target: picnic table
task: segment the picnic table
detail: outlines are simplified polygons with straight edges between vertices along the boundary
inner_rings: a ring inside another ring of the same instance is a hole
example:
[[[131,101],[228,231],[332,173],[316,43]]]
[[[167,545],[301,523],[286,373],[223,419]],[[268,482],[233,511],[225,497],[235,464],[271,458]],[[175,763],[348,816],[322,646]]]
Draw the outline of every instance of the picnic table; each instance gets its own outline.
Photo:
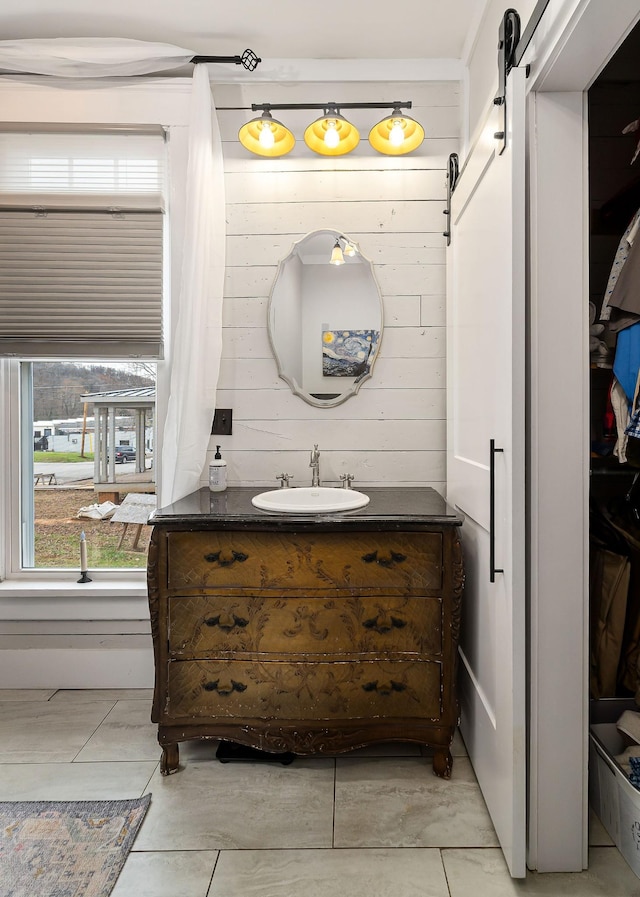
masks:
[[[56,473],[34,473],[34,486],[41,484],[42,485],[52,485],[57,484]]]
[[[147,522],[150,514],[156,509],[157,499],[156,494],[140,493],[128,493],[111,518],[111,522],[119,522],[125,524],[118,544],[118,548],[122,547],[129,525],[135,525],[136,529],[132,544],[132,549],[137,550],[142,528]]]

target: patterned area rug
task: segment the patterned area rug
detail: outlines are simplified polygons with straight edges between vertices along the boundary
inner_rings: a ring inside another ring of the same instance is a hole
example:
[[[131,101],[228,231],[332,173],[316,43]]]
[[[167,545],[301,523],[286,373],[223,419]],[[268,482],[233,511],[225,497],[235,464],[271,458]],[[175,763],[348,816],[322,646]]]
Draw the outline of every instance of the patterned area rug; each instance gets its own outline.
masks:
[[[9,897],[107,897],[113,888],[150,803],[151,794],[139,799],[114,801],[44,802],[0,802],[0,896]]]

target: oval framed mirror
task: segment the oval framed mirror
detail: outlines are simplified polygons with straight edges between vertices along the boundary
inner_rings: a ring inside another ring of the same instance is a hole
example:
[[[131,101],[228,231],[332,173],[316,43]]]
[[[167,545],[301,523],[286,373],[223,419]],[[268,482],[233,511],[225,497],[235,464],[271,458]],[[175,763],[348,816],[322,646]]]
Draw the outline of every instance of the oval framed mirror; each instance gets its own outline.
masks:
[[[294,244],[290,253],[280,262],[268,305],[268,333],[280,377],[286,381],[294,394],[316,407],[332,407],[355,395],[363,382],[370,377],[381,344],[383,328],[383,308],[381,295],[370,260],[363,256],[358,245],[341,231],[322,229],[310,233]]]

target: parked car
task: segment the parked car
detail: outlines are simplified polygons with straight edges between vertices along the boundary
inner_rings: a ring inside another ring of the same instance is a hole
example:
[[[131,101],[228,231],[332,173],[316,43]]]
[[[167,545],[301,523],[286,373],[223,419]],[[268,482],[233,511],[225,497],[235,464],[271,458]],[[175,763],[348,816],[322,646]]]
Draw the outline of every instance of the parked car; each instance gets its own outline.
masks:
[[[115,447],[115,463],[122,463],[135,460],[136,456],[136,452],[134,447],[126,445],[120,445]]]

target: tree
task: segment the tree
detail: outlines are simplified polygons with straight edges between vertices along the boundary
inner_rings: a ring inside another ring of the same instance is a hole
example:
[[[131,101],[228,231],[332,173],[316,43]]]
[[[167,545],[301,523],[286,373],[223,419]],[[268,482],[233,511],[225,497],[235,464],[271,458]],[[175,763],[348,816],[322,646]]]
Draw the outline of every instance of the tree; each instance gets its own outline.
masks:
[[[101,392],[112,390],[150,386],[155,385],[155,371],[153,365],[138,363],[132,364],[90,365],[68,362],[33,362],[33,384],[34,420],[44,421],[66,419],[83,418],[83,402],[81,398],[83,394]]]

